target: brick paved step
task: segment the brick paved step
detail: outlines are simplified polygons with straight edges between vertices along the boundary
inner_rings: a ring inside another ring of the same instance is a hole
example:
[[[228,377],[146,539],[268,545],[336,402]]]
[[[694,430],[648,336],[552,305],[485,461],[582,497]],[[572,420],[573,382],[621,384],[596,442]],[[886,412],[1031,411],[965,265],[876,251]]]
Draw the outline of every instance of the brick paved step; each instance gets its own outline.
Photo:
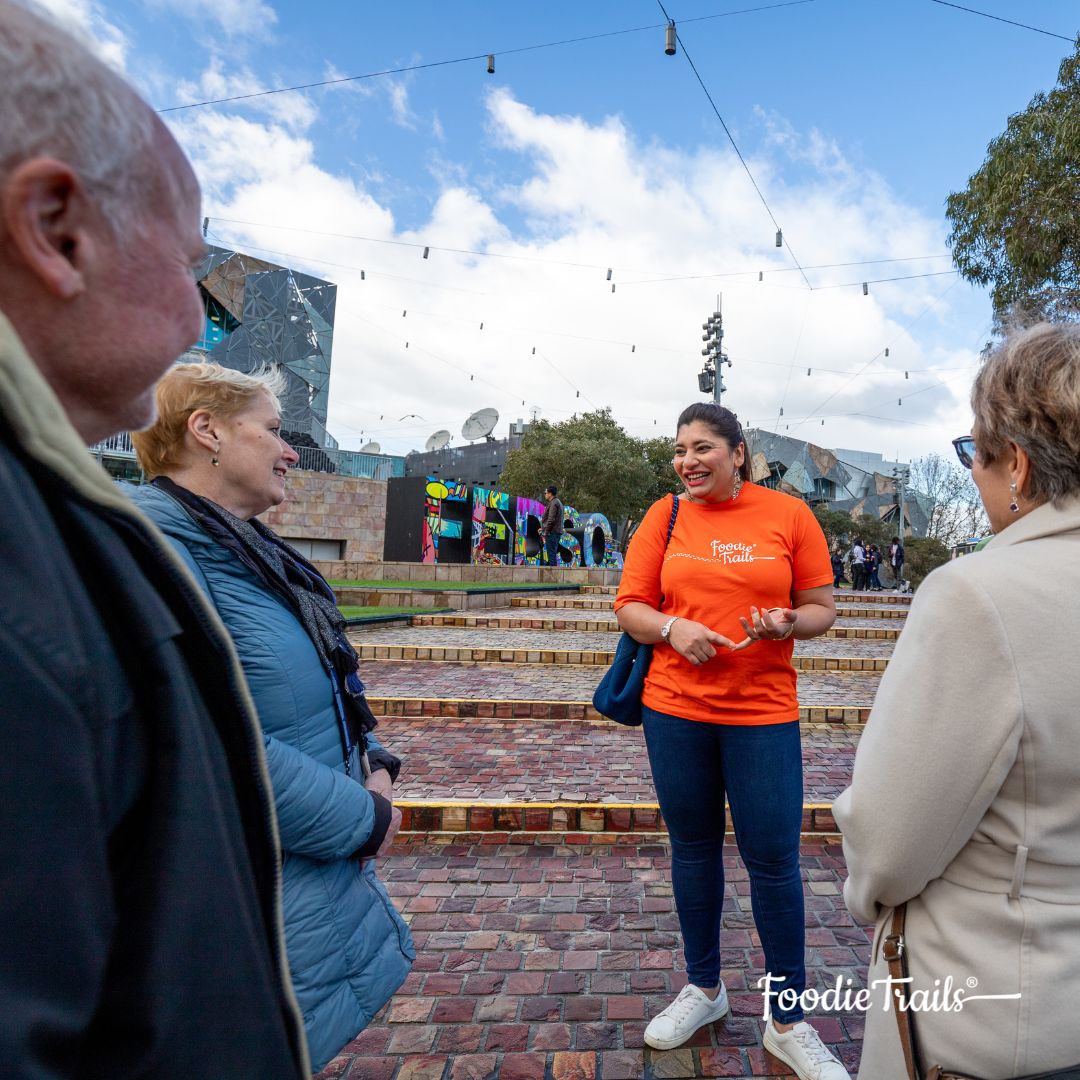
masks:
[[[871,591],[856,592],[849,590],[834,590],[834,597],[837,603],[863,603],[896,605],[910,607],[913,597],[912,593],[898,593],[887,590],[879,592]]]
[[[379,739],[406,763],[395,789],[395,800],[461,801],[502,800],[525,803],[610,803],[655,805],[656,798],[641,728],[626,728],[609,722],[604,725],[522,724],[515,720],[447,719],[435,722],[425,718],[384,718],[378,729]],[[810,803],[830,802],[848,785],[859,733],[855,730],[815,728],[803,731],[804,799]]]
[[[431,845],[418,838],[414,844],[397,844],[380,871],[396,904],[411,924],[418,958],[405,984],[365,1031],[321,1074],[320,1080],[571,1080],[656,1080],[661,1077],[734,1077],[746,1080],[792,1075],[762,1049],[762,999],[755,985],[765,970],[751,915],[747,874],[733,846],[726,850],[727,893],[721,943],[722,972],[733,1008],[725,1020],[701,1030],[685,1047],[661,1053],[643,1047],[644,1026],[685,984],[677,917],[671,899],[669,850],[663,843],[610,847]],[[822,990],[842,979],[861,987],[869,952],[869,930],[855,925],[842,905],[843,859],[837,842],[803,840],[802,858],[807,910],[808,985]],[[814,1023],[854,1075],[858,1068],[862,1016],[842,1013],[814,1018]]]
[[[613,661],[616,639],[606,632],[526,631],[471,630],[460,628],[399,626],[351,633],[350,639],[362,661],[387,660],[498,663],[547,663],[557,665],[607,666]],[[891,643],[836,639],[829,641],[796,642],[793,665],[798,671],[826,670],[883,672],[892,650]]]
[[[504,608],[491,610],[483,614],[415,615],[411,620],[412,626],[479,628],[515,630],[569,630],[585,632],[620,632],[613,612],[586,612],[564,608],[547,610],[543,614],[529,615],[522,609]],[[860,619],[843,617],[822,637],[890,641],[895,641],[902,629],[894,619]]]
[[[590,704],[601,672],[596,668],[579,665],[556,667],[543,661],[539,664],[506,664],[446,663],[414,661],[372,661],[365,664],[363,676],[368,688],[368,701],[376,716],[441,717],[593,721],[603,721]],[[867,719],[880,678],[877,673],[857,672],[804,672],[799,681],[800,719],[812,723],[862,724]]]
[[[533,609],[542,610],[555,608],[563,610],[594,611],[612,611],[612,599],[576,596],[572,597],[562,596],[549,597],[519,596],[510,598],[510,606],[515,609]],[[903,619],[907,616],[908,608],[896,605],[886,605],[862,604],[858,605],[837,605],[838,616],[850,618]]]

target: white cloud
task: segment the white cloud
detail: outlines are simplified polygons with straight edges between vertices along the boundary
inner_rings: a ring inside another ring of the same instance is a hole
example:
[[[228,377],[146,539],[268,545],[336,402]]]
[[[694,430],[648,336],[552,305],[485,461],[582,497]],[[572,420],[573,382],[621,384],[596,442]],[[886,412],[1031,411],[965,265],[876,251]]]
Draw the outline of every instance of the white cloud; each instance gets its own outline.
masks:
[[[252,95],[243,102],[244,106],[266,114],[273,120],[296,132],[305,131],[315,120],[318,114],[309,99],[300,92],[266,93],[276,88],[266,85],[247,68],[226,71],[226,65],[234,64],[216,53],[211,57],[209,65],[200,75],[197,81],[180,79],[176,84],[176,104],[183,105],[208,100],[213,100]]]
[[[44,9],[51,13],[56,20],[90,47],[108,65],[119,71],[124,71],[130,43],[127,36],[122,29],[106,17],[100,4],[92,0],[36,0]]]
[[[945,277],[859,287],[859,281],[946,269],[947,259],[807,271],[815,286],[855,283],[853,287],[807,290],[786,249],[775,249],[772,225],[736,157],[724,148],[677,149],[641,141],[618,117],[593,125],[578,117],[543,115],[503,90],[488,96],[487,170],[495,158],[514,181],[487,187],[463,164],[434,159],[441,189],[425,222],[404,231],[362,178],[331,174],[318,164],[306,121],[279,115],[261,122],[206,109],[182,117],[173,124],[203,180],[211,229],[223,241],[335,281],[339,286],[329,427],[347,447],[375,437],[389,453],[418,448],[436,427],[457,432],[469,411],[492,404],[503,414],[498,431],[536,405],[553,421],[594,405],[609,405],[628,429],[642,436],[669,433],[679,410],[698,395],[702,322],[722,290],[727,349],[735,365],[724,369],[728,403],[748,423],[778,428],[821,443],[911,457],[942,446],[967,423],[966,395],[979,344],[970,326],[958,340],[949,317],[962,293]],[[748,162],[792,245],[805,265],[928,255],[944,252],[942,225],[904,204],[881,178],[854,165],[825,134],[797,132],[769,117],[770,135]],[[491,252],[489,257],[448,252],[446,248]],[[214,217],[265,223],[237,227]],[[397,419],[418,412],[424,421]]]
[[[198,21],[216,23],[226,35],[259,39],[268,37],[278,20],[275,10],[262,0],[153,0],[157,5]]]

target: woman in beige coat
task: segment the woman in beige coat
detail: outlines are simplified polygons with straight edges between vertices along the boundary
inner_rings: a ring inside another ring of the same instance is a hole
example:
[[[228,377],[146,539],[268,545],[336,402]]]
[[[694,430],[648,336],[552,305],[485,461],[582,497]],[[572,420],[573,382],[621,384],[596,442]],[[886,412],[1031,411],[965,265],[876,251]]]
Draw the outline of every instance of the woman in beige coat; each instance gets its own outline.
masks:
[[[956,440],[958,454],[973,474],[996,536],[983,552],[954,561],[931,574],[919,590],[856,754],[852,784],[834,804],[849,871],[844,900],[857,920],[876,923],[868,984],[872,989],[860,1075],[861,1080],[904,1080],[907,1076],[896,1020],[887,997],[882,947],[894,906],[907,902],[905,941],[912,991],[935,992],[917,996],[915,1022],[923,1071],[935,1066],[993,1080],[1065,1068],[1080,1062],[1080,782],[1080,404],[1080,328],[1040,325],[1012,337],[987,359],[973,386],[974,436]]]

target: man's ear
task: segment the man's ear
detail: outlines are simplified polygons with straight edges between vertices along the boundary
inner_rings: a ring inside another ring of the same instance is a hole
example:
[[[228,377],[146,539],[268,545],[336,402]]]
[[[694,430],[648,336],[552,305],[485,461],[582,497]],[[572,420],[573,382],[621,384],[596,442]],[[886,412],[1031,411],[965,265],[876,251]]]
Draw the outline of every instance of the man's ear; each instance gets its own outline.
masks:
[[[84,291],[86,262],[92,251],[91,229],[96,217],[88,201],[85,188],[74,171],[65,163],[49,158],[35,158],[17,165],[0,188],[0,217],[8,242],[23,265],[55,297],[69,301]]]

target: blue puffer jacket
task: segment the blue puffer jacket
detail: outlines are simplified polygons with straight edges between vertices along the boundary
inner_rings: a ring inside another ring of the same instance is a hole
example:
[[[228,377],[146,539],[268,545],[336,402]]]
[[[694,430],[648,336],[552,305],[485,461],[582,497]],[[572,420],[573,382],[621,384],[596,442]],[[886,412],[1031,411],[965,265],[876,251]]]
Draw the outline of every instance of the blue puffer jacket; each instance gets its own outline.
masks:
[[[351,778],[344,770],[341,741],[330,681],[309,638],[299,621],[233,554],[216,542],[166,492],[148,485],[137,490],[133,498],[170,539],[210,597],[235,642],[261,721],[283,850],[283,896],[287,951],[295,992],[303,1012],[313,1067],[318,1070],[364,1027],[404,981],[415,955],[407,926],[398,915],[370,862],[364,870],[351,855],[366,842],[374,823],[373,801],[357,778],[363,775],[354,754]]]

